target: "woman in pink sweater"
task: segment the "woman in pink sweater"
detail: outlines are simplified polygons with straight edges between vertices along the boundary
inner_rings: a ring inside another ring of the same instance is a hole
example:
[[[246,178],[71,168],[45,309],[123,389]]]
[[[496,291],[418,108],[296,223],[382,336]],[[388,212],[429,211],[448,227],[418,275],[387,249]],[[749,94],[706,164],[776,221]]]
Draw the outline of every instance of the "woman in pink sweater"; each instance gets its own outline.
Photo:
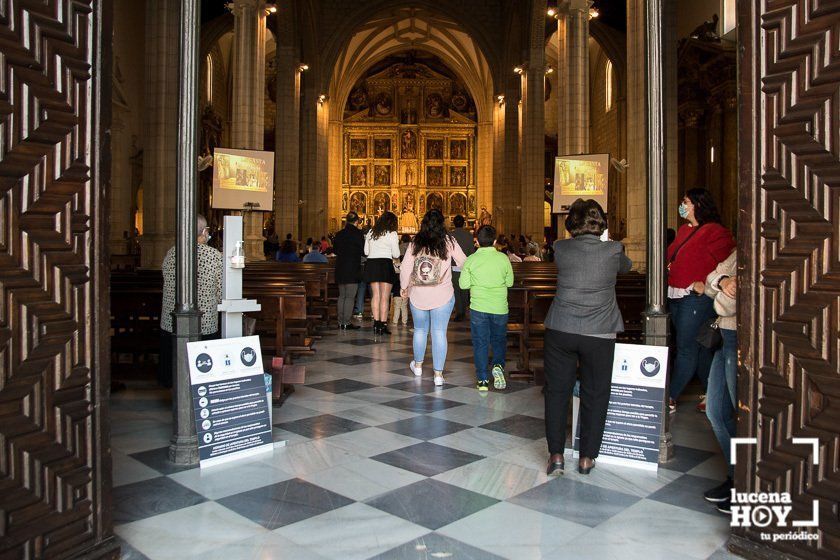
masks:
[[[446,332],[455,301],[452,282],[451,263],[453,258],[457,266],[462,266],[466,260],[466,256],[456,241],[445,228],[445,219],[440,211],[433,209],[426,213],[421,223],[420,229],[406,252],[400,271],[401,295],[409,298],[414,327],[413,340],[414,360],[410,362],[410,368],[416,376],[422,375],[422,365],[425,354],[428,335],[432,334],[432,353],[435,385],[440,386],[444,384],[443,373],[447,350]]]

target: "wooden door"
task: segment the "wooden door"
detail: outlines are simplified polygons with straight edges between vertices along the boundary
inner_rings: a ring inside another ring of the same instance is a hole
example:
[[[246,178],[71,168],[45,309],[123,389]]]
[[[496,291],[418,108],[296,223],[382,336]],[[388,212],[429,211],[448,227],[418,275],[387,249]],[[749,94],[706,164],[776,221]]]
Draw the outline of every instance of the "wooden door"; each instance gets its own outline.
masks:
[[[840,322],[840,57],[840,3],[836,0],[739,0],[740,174],[739,277],[739,436],[757,438],[757,444],[738,446],[735,486],[742,492],[789,492],[793,503],[792,519],[811,520],[814,499],[818,502],[819,527],[805,529],[817,540],[773,541],[776,535],[800,529],[771,526],[734,529],[732,544],[744,555],[766,558],[840,558],[840,524],[837,517],[840,498],[840,378],[838,358],[838,326]],[[794,438],[819,438],[816,455],[810,444],[796,442]]]
[[[105,215],[109,157],[105,133],[110,113],[110,17],[105,11],[111,3],[98,0],[20,0],[2,3],[0,10],[0,293],[0,542],[0,558],[46,558],[101,557],[115,554],[118,548],[110,534],[110,460],[106,428],[109,384],[107,271]]]

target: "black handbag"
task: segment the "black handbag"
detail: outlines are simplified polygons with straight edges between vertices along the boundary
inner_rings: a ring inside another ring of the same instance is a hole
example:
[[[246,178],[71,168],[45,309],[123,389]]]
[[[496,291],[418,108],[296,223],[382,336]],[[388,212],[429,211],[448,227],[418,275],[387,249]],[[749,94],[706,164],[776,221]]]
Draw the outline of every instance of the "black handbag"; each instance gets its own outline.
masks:
[[[722,336],[719,329],[718,318],[712,318],[703,323],[698,330],[696,341],[702,346],[710,350],[715,350],[722,345]]]

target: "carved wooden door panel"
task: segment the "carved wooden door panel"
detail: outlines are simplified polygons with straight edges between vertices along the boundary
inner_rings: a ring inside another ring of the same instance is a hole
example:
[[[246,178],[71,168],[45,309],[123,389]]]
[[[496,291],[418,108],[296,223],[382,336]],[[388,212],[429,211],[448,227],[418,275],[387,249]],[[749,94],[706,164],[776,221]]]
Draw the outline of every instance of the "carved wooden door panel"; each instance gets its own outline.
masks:
[[[109,116],[110,18],[104,11],[111,3],[97,0],[3,0],[0,4],[0,553],[0,558],[70,558],[84,554],[91,557],[113,554],[117,549],[110,534],[110,460],[107,434],[103,429],[109,388],[107,271],[104,191],[108,175],[109,156],[103,133]]]
[[[741,552],[765,558],[840,558],[840,524],[837,517],[840,498],[840,388],[838,326],[840,322],[840,56],[840,2],[820,0],[740,0],[739,5],[740,126],[739,329],[739,437],[757,438],[756,444],[738,446],[735,484],[740,491],[789,493],[794,507],[789,520],[812,520],[815,499],[819,518],[819,527],[779,527],[774,519],[769,525],[735,528],[732,543]],[[782,534],[806,530],[813,539],[772,541]],[[810,443],[797,438],[819,438],[816,453]]]

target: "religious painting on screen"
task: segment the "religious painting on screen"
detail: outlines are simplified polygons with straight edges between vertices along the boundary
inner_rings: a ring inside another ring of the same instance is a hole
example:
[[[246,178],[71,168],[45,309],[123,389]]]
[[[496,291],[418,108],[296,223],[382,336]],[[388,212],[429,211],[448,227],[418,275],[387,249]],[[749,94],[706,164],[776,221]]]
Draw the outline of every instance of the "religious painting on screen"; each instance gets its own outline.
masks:
[[[398,216],[400,233],[415,233],[426,208],[439,208],[449,219],[460,213],[472,224],[477,219],[475,170],[476,112],[474,103],[457,77],[435,57],[427,56],[420,60],[408,55],[390,57],[374,67],[368,75],[359,81],[348,96],[343,120],[342,185],[342,210],[353,209],[362,215],[363,223],[371,221],[388,209]]]

